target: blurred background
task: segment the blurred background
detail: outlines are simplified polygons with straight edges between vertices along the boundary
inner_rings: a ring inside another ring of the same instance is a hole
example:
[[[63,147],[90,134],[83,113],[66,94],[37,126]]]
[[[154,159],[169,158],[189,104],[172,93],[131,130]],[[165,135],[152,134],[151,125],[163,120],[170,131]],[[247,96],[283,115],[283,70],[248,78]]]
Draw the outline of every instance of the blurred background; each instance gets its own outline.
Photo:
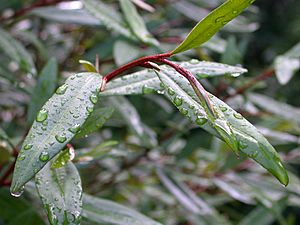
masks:
[[[74,161],[80,173],[85,193],[114,201],[132,208],[166,225],[216,225],[220,224],[253,225],[300,225],[300,182],[299,177],[300,145],[300,79],[299,75],[300,61],[300,2],[295,0],[257,1],[233,21],[229,23],[209,41],[200,47],[178,55],[172,60],[187,61],[193,59],[213,61],[246,68],[249,72],[238,77],[222,76],[201,80],[205,88],[239,112],[263,133],[280,154],[285,166],[289,170],[290,184],[285,188],[260,166],[243,155],[235,156],[226,144],[191,123],[162,95],[151,94],[101,98],[97,106],[106,116],[102,128],[87,136],[72,141],[76,154]],[[0,0],[0,187],[0,225],[47,224],[47,220],[33,187],[17,200],[9,195],[10,176],[8,171],[37,112],[63,81],[72,74],[85,70],[78,61],[82,59],[94,62],[97,53],[100,60],[100,73],[104,75],[123,64],[140,57],[172,50],[179,44],[198,21],[224,1],[218,0],[132,0],[150,32],[157,42],[149,42],[137,39],[124,20],[124,15],[118,0],[104,1],[91,0],[75,1],[49,0]],[[111,224],[97,222],[97,219],[84,217],[82,224]]]

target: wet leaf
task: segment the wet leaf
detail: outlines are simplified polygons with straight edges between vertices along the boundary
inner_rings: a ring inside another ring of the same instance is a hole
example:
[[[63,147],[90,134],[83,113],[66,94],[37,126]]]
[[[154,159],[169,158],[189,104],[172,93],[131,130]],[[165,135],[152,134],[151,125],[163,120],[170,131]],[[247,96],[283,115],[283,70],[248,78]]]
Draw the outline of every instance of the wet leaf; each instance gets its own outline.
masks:
[[[83,196],[83,215],[87,220],[92,221],[98,223],[105,223],[117,225],[161,225],[161,224],[145,216],[134,210],[122,205],[116,203],[111,201],[98,198],[85,194]]]
[[[246,8],[256,0],[228,0],[213,11],[207,16],[198,23],[188,35],[185,39],[176,49],[172,51],[173,54],[177,54],[199,46],[208,40],[224,26],[229,22],[236,17]]]
[[[81,217],[82,203],[82,190],[80,177],[78,172],[75,166],[69,161],[65,166],[58,169],[51,168],[51,163],[48,163],[40,172],[36,174],[35,181],[38,192],[48,216],[49,223],[52,225],[61,224],[77,225],[80,224]]]
[[[212,134],[220,138],[224,141],[237,153],[240,151],[244,153],[249,157],[253,159],[265,168],[279,180],[282,184],[287,185],[288,183],[288,176],[286,171],[283,166],[278,154],[270,143],[262,136],[258,130],[241,115],[236,112],[225,103],[208,92],[208,94],[212,105],[217,114],[217,119],[213,122],[206,113],[197,96],[188,82],[183,76],[174,71],[172,76],[169,76],[169,71],[162,70],[157,74],[166,87],[165,94],[179,110],[182,114],[190,119],[190,121],[198,125]]]
[[[64,147],[77,133],[82,125],[93,110],[95,101],[90,100],[97,96],[97,91],[101,83],[101,75],[94,73],[81,73],[70,76],[65,83],[57,89],[55,94],[50,98],[38,113],[36,119],[23,143],[15,168],[12,183],[11,190],[14,195],[19,195],[23,185],[24,185],[51,159],[61,151]]]

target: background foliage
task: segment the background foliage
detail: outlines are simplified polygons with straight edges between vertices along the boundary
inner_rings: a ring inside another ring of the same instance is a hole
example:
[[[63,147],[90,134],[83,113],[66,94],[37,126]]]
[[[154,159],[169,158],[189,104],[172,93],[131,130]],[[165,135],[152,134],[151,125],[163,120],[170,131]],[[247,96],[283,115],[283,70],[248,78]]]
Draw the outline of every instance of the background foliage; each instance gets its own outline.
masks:
[[[300,183],[299,179],[300,107],[299,99],[300,37],[299,0],[276,1],[258,1],[236,19],[228,24],[216,35],[202,46],[175,56],[174,60],[189,62],[188,67],[199,60],[214,61],[249,69],[247,73],[238,77],[213,75],[206,78],[205,71],[197,74],[205,88],[244,116],[264,134],[280,154],[285,166],[289,170],[290,184],[285,188],[256,163],[242,154],[238,157],[230,151],[228,145],[191,123],[162,95],[153,94],[154,87],[143,86],[144,95],[132,95],[137,89],[123,78],[124,89],[115,89],[113,82],[106,91],[116,95],[131,94],[127,96],[101,96],[85,125],[85,129],[72,140],[76,155],[72,162],[67,161],[74,156],[68,149],[59,155],[60,159],[48,165],[35,177],[36,187],[33,181],[27,185],[25,193],[18,199],[11,197],[9,193],[11,166],[38,111],[56,90],[64,92],[63,88],[57,89],[68,77],[85,69],[78,61],[82,59],[94,62],[95,55],[99,53],[101,74],[105,74],[127,62],[139,57],[171,50],[179,44],[194,25],[222,2],[218,0],[188,0],[132,1],[144,21],[139,20],[126,1],[99,1],[95,0],[69,1],[40,1],[2,0],[0,4],[0,122],[0,224],[48,224],[47,213],[51,224],[66,220],[73,224],[78,224],[80,216],[76,207],[83,208],[82,224],[147,224],[214,225],[218,224],[257,225],[277,224],[282,225],[299,225]],[[63,209],[72,212],[72,218],[67,218],[59,212]],[[75,85],[70,81],[69,86],[79,90],[82,81]],[[59,202],[60,208],[53,207],[52,202]],[[48,188],[58,195],[49,196]],[[84,192],[82,204],[81,199],[81,186]],[[65,183],[65,177],[71,178]]]

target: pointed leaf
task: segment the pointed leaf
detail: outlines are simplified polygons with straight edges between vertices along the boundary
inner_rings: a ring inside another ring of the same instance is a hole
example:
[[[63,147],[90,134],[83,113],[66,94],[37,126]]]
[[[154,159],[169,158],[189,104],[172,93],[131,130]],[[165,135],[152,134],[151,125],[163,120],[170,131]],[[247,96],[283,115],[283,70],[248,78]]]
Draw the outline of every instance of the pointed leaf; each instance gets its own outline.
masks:
[[[97,73],[97,71],[95,67],[91,62],[84,60],[79,60],[79,63],[83,65],[83,66],[86,70],[88,72],[93,72]]]
[[[36,68],[35,68],[33,60],[31,56],[19,41],[12,37],[9,33],[4,30],[0,28],[0,49],[8,56],[14,61],[16,61],[19,65],[19,67],[27,72],[32,74],[35,75],[36,73]]]
[[[168,70],[162,70],[157,74],[166,87],[165,94],[179,110],[182,114],[189,118],[191,122],[193,122],[214,135],[221,138],[232,147],[234,151],[240,151],[246,154],[268,170],[272,174],[284,185],[288,185],[288,176],[277,153],[270,143],[264,138],[256,128],[237,112],[236,112],[225,103],[208,92],[213,107],[218,116],[217,120],[213,121],[212,122],[201,105],[197,96],[188,81],[181,75],[175,72],[175,70],[171,73],[170,69]]]
[[[11,190],[16,196],[25,184],[40,170],[44,167],[47,162],[60,152],[67,143],[73,138],[92,111],[94,106],[95,101],[93,100],[100,85],[102,79],[100,75],[95,73],[81,73],[71,76],[62,86],[57,89],[55,94],[49,99],[39,112],[23,144],[17,160],[14,172]]]
[[[153,70],[147,69],[131,74],[116,79],[107,84],[105,91],[99,94],[103,96],[118,95],[125,95],[148,94],[155,93],[158,91],[162,90],[161,82]],[[193,59],[188,62],[178,62],[179,65],[195,74],[198,79],[214,77],[217,76],[228,75],[236,77],[242,74],[247,72],[247,70],[243,68],[239,67],[231,66],[219,63],[202,61],[200,61]],[[168,70],[167,66],[164,65],[159,67],[163,70]]]
[[[122,10],[124,13],[125,18],[130,27],[132,31],[137,37],[139,39],[143,42],[152,45],[157,46],[159,45],[158,41],[154,38],[152,36],[147,29],[142,17],[139,15],[133,3],[129,0],[119,0]]]
[[[111,201],[98,198],[85,194],[83,196],[83,215],[87,220],[92,221],[96,223],[105,223],[117,225],[161,225],[161,224],[145,216],[134,210],[122,205],[116,203]]]
[[[82,0],[84,6],[87,11],[91,13],[91,14],[102,22],[108,29],[112,29],[117,32],[128,38],[133,40],[137,40],[136,36],[135,36],[127,26],[119,12],[117,11],[112,7],[106,4],[101,1],[93,0]]]
[[[55,58],[51,58],[44,67],[39,75],[37,83],[32,93],[31,98],[29,105],[28,112],[28,122],[31,123],[34,119],[35,116],[38,111],[50,97],[51,97],[55,90],[57,78],[57,62]]]
[[[82,190],[80,177],[78,172],[75,166],[70,162],[64,166],[58,169],[51,169],[51,163],[48,163],[40,172],[36,174],[35,181],[38,192],[48,216],[48,219],[51,225],[61,224],[76,225],[80,224],[81,217],[82,203]]]
[[[256,0],[228,0],[213,11],[196,25],[186,38],[176,49],[172,51],[173,54],[177,54],[199,46],[208,40],[216,33],[225,25],[240,14],[242,11]]]

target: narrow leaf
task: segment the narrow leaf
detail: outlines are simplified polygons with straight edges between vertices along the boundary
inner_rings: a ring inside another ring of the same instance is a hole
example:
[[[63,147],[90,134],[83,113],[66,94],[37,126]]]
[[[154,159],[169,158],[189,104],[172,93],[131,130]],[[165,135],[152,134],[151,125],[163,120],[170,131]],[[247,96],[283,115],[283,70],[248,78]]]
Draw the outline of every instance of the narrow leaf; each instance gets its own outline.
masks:
[[[83,3],[86,10],[92,14],[92,15],[98,19],[109,29],[111,29],[119,33],[128,38],[133,40],[137,40],[136,36],[134,35],[124,22],[122,17],[118,11],[117,11],[112,7],[108,5],[103,3],[102,1],[92,0],[82,0]]]
[[[83,196],[83,215],[87,220],[92,221],[96,223],[105,223],[117,225],[161,225],[161,224],[145,216],[134,210],[122,205],[116,203],[111,201],[98,198],[85,194]]]
[[[31,56],[19,41],[12,37],[9,33],[4,30],[0,28],[0,49],[2,49],[6,54],[8,56],[14,61],[16,61],[19,65],[19,67],[25,71],[34,75],[36,74],[36,68],[35,68],[33,60]]]
[[[93,110],[95,98],[102,79],[100,75],[95,73],[80,73],[72,76],[62,86],[57,89],[55,94],[50,98],[38,113],[36,118],[23,144],[17,160],[14,172],[11,190],[14,195],[19,195],[23,185],[29,181],[36,173],[44,167],[47,162],[60,152],[63,148],[76,134],[82,125]]]
[[[249,157],[253,158],[257,162],[264,167],[279,180],[282,184],[287,185],[288,183],[288,176],[277,153],[270,143],[264,138],[256,128],[237,112],[236,112],[225,103],[208,92],[214,110],[217,112],[219,120],[213,121],[209,120],[209,118],[206,114],[204,109],[201,105],[195,93],[187,80],[173,70],[173,75],[169,76],[169,71],[162,70],[157,74],[166,87],[165,94],[179,110],[182,114],[189,118],[191,122],[193,122],[209,132],[225,141],[235,151],[240,151],[244,153]]]
[[[142,17],[139,15],[133,3],[129,0],[122,0],[118,1],[120,2],[122,10],[124,13],[125,18],[130,27],[132,31],[137,37],[139,39],[143,42],[149,44],[156,46],[160,45],[159,44],[158,41],[154,38],[152,36],[147,29]]]
[[[97,71],[95,67],[91,62],[84,60],[79,60],[79,63],[83,65],[83,66],[86,70],[88,72],[93,72],[97,73]]]
[[[131,74],[116,79],[107,84],[105,91],[100,93],[101,96],[120,95],[128,95],[145,94],[149,94],[159,92],[162,90],[161,82],[153,70],[147,69]],[[247,72],[247,70],[243,68],[239,67],[231,66],[219,63],[202,61],[198,61],[197,59],[193,59],[187,62],[178,62],[179,65],[195,74],[198,79],[209,78],[211,77],[227,75],[236,77],[242,74]],[[164,65],[159,67],[168,73],[171,77],[174,70],[169,70],[169,67]]]
[[[55,58],[51,58],[47,63],[42,70],[40,74],[36,85],[33,91],[31,96],[31,100],[29,104],[28,113],[28,122],[31,123],[33,122],[35,116],[38,111],[50,97],[51,97],[55,90],[57,78],[57,62]]]
[[[35,181],[38,192],[48,216],[49,223],[52,225],[61,224],[76,225],[80,224],[82,205],[82,190],[80,177],[78,172],[76,168],[72,162],[68,162],[65,166],[58,169],[51,169],[51,163],[48,163],[40,172],[36,174]]]
[[[196,25],[186,38],[176,49],[172,51],[173,54],[177,54],[188,50],[197,47],[207,41],[225,25],[240,14],[242,11],[256,0],[228,0],[213,11]]]

